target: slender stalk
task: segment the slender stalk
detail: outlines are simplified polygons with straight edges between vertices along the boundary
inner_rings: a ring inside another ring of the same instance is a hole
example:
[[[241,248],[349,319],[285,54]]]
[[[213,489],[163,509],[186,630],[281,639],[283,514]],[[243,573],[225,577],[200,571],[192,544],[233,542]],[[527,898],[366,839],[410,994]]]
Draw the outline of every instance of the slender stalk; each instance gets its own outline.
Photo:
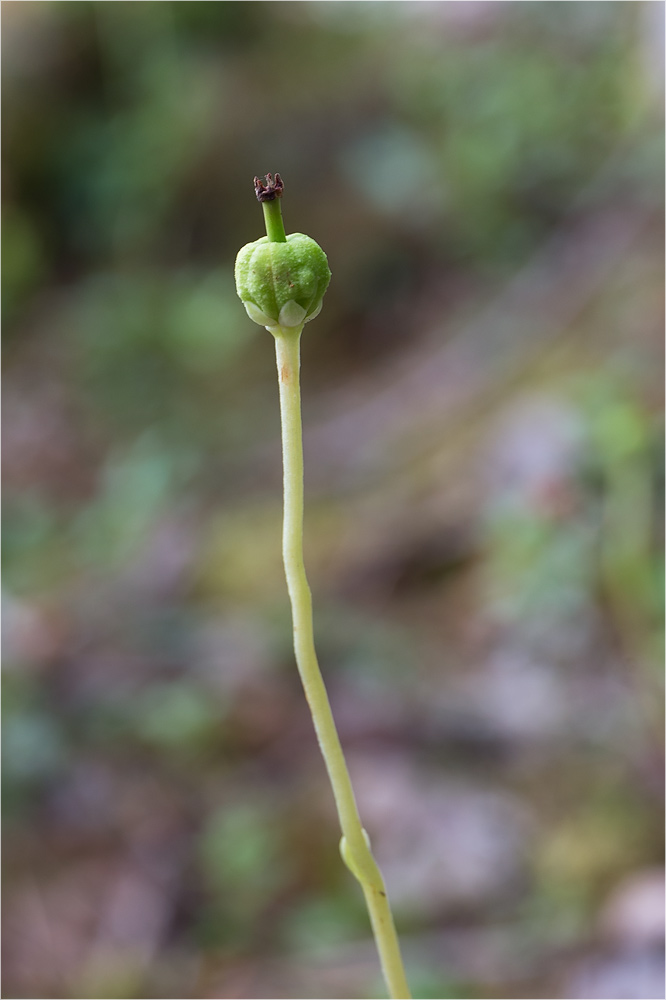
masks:
[[[392,998],[409,998],[410,994],[405,975],[396,932],[383,878],[369,847],[369,841],[361,823],[350,778],[314,648],[311,592],[306,577],[303,555],[303,460],[300,385],[300,339],[302,328],[292,329],[272,328],[275,338],[281,412],[284,486],[283,559],[292,610],[295,654],[299,672],[311,712],[317,737],[332,787],[342,831],[341,852],[345,862],[360,883],[365,897],[385,979]]]

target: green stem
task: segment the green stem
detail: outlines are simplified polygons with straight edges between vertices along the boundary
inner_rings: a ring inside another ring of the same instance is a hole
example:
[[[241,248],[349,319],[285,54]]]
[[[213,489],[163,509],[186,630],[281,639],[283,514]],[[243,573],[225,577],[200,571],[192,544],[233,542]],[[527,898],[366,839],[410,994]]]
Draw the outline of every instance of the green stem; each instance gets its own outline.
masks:
[[[276,197],[272,200],[262,201],[262,205],[267,235],[269,242],[286,242],[286,235],[283,222],[281,208],[281,201],[279,197]]]
[[[274,328],[281,411],[284,485],[283,558],[292,612],[296,661],[333,791],[342,831],[341,852],[347,865],[361,884],[367,905],[385,979],[392,998],[410,998],[406,980],[398,941],[382,875],[371,852],[367,835],[362,827],[348,771],[315,652],[313,633],[312,601],[303,561],[303,458],[300,389],[300,338],[302,329]]]

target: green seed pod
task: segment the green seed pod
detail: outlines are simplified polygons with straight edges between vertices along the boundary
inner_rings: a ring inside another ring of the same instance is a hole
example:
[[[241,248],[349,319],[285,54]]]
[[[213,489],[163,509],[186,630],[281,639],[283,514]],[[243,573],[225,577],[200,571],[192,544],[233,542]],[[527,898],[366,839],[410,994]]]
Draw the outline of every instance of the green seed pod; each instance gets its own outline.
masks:
[[[263,206],[269,235],[244,246],[238,253],[235,266],[235,280],[238,294],[252,320],[270,330],[299,328],[318,315],[322,307],[323,297],[331,278],[325,253],[315,241],[306,235],[298,233],[285,236],[278,199],[281,195],[283,186],[278,174],[273,182],[269,173],[266,187],[255,178],[255,191]]]
[[[297,233],[288,236],[286,242],[270,242],[267,236],[243,247],[238,254],[235,267],[235,277],[238,294],[253,321],[270,329],[277,326],[286,328],[299,327],[315,317],[321,310],[324,295],[331,278],[326,255],[316,242],[306,235]]]

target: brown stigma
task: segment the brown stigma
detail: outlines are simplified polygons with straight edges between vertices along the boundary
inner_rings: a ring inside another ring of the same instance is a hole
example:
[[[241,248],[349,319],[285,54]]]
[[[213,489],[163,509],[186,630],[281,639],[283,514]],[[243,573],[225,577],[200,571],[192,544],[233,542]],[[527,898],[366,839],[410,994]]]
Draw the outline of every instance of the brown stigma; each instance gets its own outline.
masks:
[[[276,173],[274,179],[271,173],[265,174],[265,183],[257,177],[254,178],[254,186],[256,196],[259,202],[271,201],[282,196],[284,185],[279,173]]]

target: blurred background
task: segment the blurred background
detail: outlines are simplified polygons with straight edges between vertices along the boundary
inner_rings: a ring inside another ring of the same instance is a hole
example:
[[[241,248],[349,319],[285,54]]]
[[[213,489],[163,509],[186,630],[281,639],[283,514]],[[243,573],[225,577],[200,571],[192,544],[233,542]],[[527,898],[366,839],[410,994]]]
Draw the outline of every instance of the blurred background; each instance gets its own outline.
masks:
[[[306,556],[313,588],[319,653],[364,819],[389,885],[415,998],[663,998],[662,726],[661,716],[663,176],[662,3],[158,2],[4,3],[4,591],[4,996],[99,998],[370,998],[384,995],[360,891],[338,858],[338,821],[294,665],[281,556],[281,458],[272,337],[249,321],[233,289],[233,263],[238,247],[264,234],[252,176],[278,170],[285,179],[285,227],[312,235],[327,251],[333,277],[321,316],[303,335],[303,378],[306,466]]]

